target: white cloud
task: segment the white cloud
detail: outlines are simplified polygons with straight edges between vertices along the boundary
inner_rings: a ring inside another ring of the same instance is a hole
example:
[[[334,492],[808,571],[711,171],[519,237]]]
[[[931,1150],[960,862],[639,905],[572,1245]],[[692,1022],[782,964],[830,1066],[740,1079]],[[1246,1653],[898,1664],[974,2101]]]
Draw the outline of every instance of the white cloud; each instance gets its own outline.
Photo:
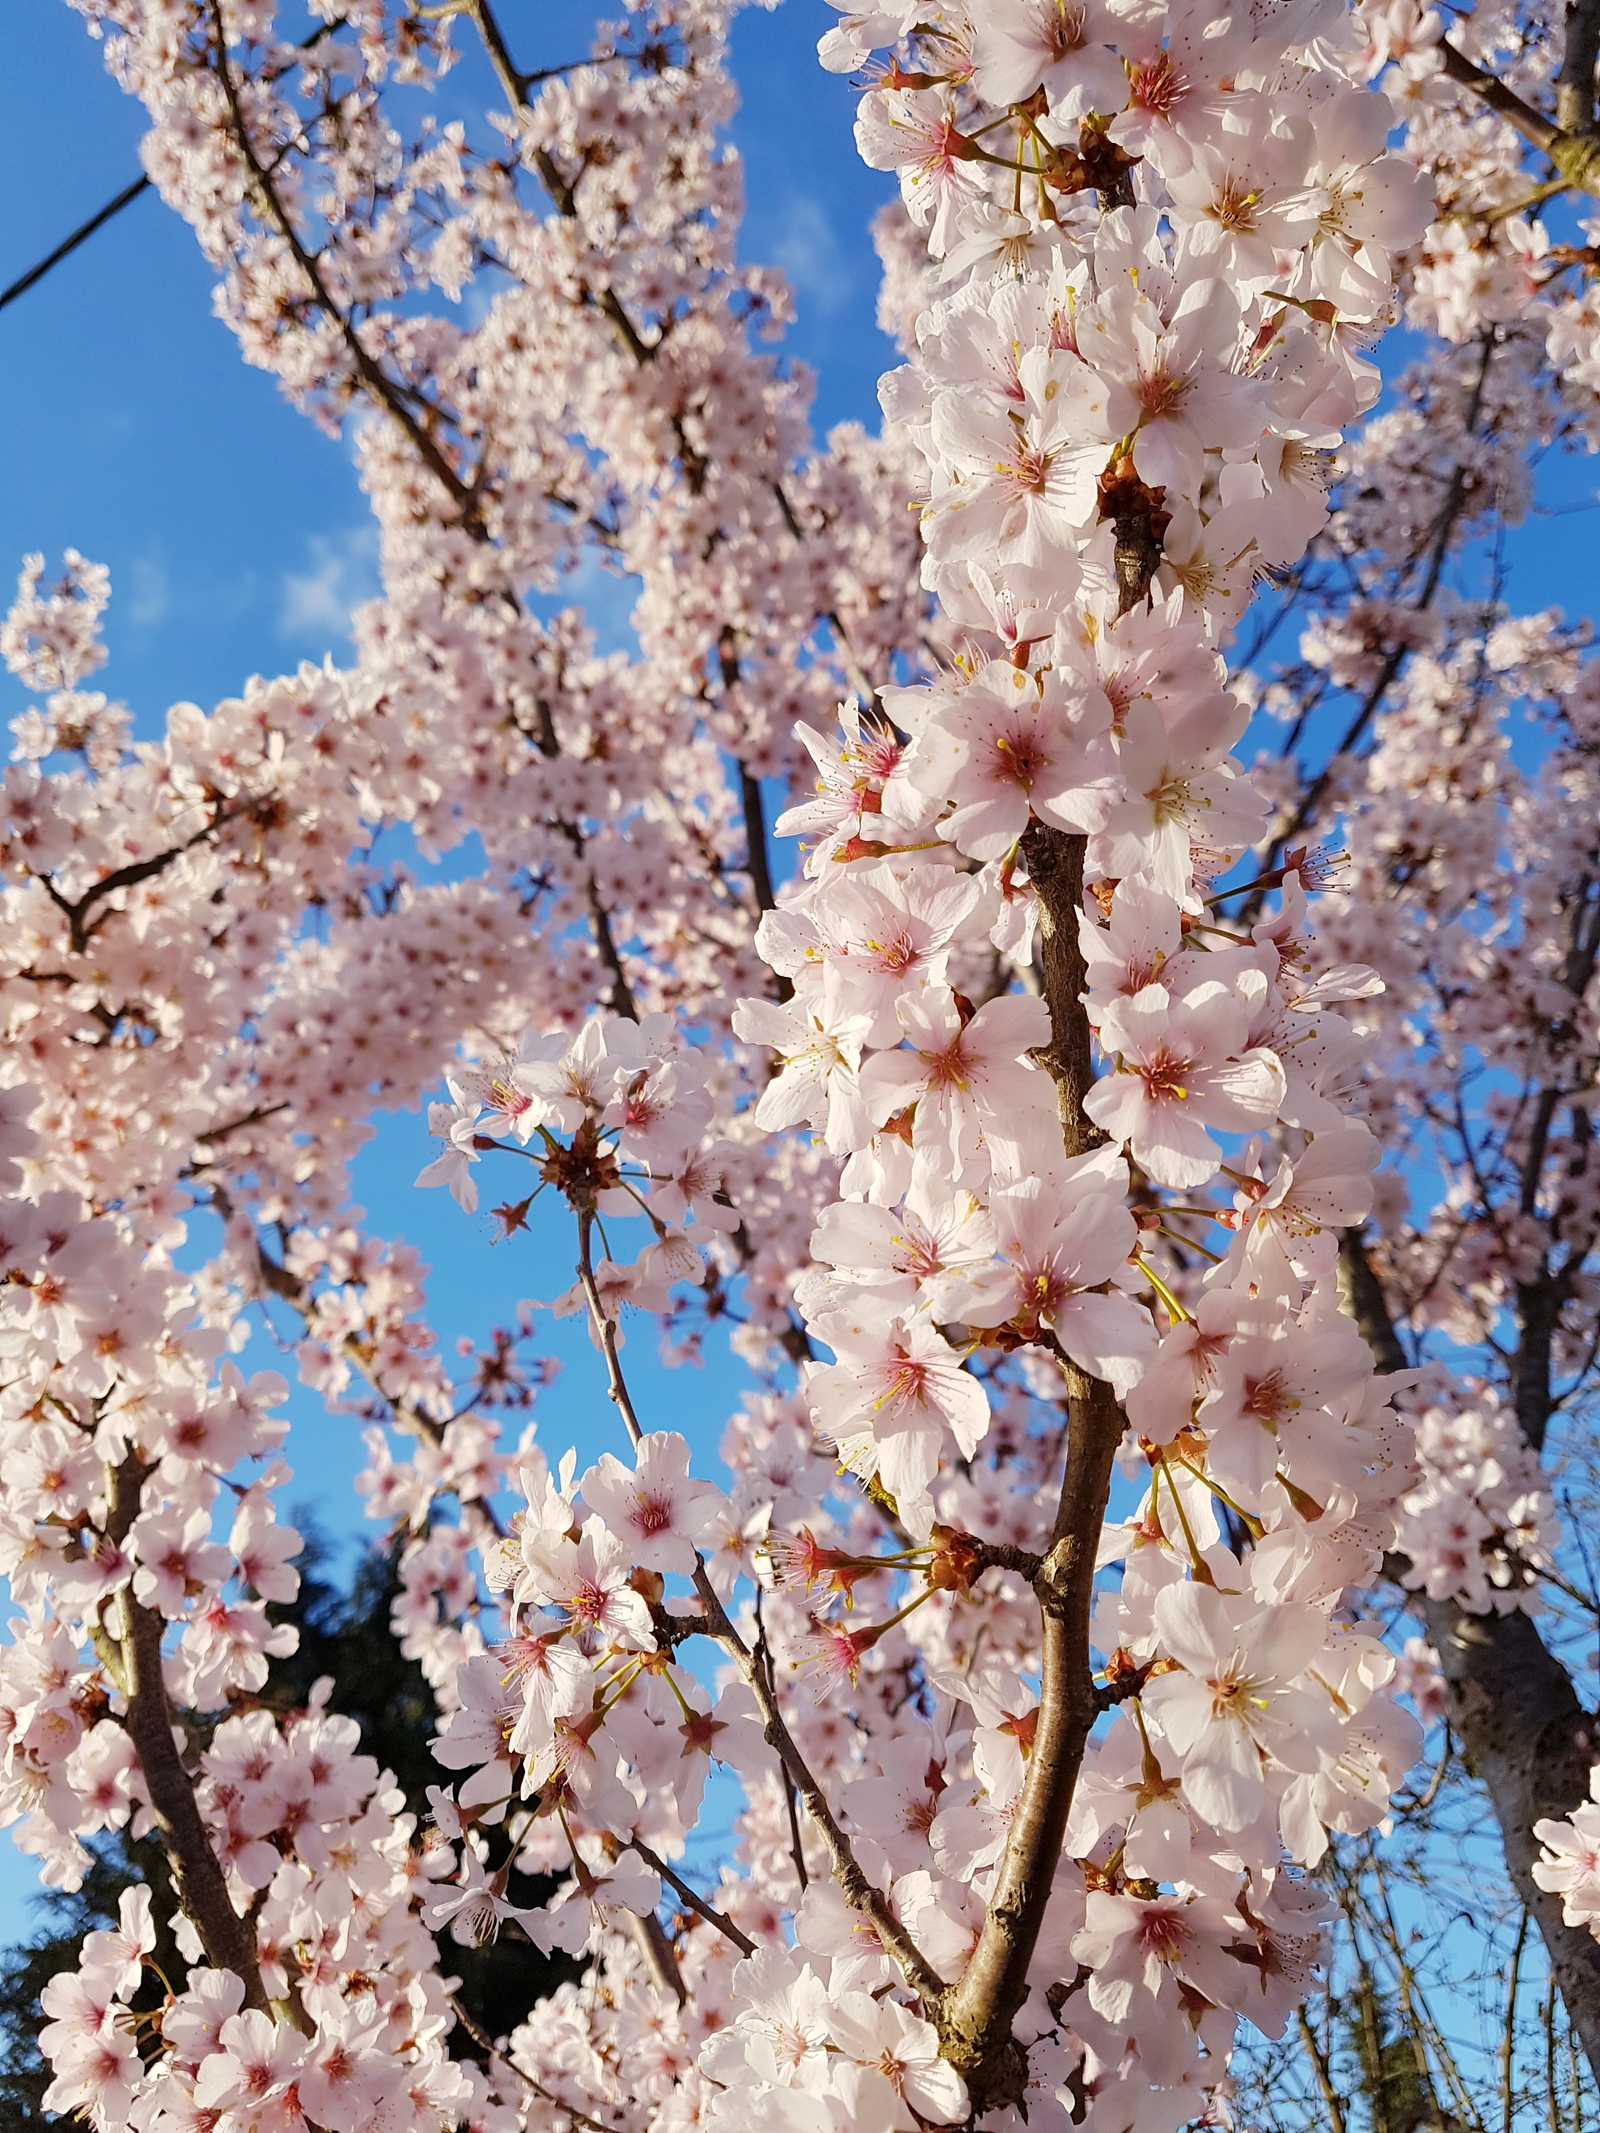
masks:
[[[328,640],[347,637],[352,610],[379,591],[375,529],[364,527],[327,535],[313,535],[308,542],[313,567],[304,574],[284,573],[278,630],[287,638],[316,640],[318,650],[327,648]]]
[[[170,604],[170,588],[165,564],[158,557],[141,557],[133,559],[128,572],[131,589],[125,599],[123,612],[134,627],[152,627],[165,620]]]
[[[822,206],[811,195],[792,193],[785,197],[774,233],[767,237],[761,249],[788,275],[797,292],[822,314],[834,314],[849,303],[857,279],[854,260],[846,255]]]

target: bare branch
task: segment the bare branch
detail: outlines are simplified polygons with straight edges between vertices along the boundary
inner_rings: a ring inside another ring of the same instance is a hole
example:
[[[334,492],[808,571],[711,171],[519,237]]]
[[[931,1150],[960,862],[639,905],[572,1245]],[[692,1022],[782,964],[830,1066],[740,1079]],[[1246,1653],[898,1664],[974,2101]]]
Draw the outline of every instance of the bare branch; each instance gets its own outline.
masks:
[[[635,1838],[630,1840],[631,1847],[646,1866],[656,1872],[693,1911],[716,1929],[747,1957],[755,1954],[757,1945],[724,1915],[704,1899],[642,1840]]]
[[[0,311],[24,294],[113,217],[152,186],[148,175],[141,175],[84,222],[42,259],[0,292]]]
[[[1329,2115],[1330,2133],[1346,2133],[1346,2123],[1341,2100],[1331,2074],[1329,2057],[1319,2044],[1303,2005],[1296,2009],[1296,2018],[1301,2038],[1315,2069],[1319,2088]]]
[[[1058,1109],[1068,1156],[1076,1155],[1105,1140],[1081,1108],[1093,1081],[1091,1030],[1080,1000],[1088,982],[1078,932],[1087,839],[1034,822],[1021,839],[1021,855],[1040,903],[1040,954],[1043,995],[1051,1011],[1052,1039],[1038,1056],[1057,1084]]]

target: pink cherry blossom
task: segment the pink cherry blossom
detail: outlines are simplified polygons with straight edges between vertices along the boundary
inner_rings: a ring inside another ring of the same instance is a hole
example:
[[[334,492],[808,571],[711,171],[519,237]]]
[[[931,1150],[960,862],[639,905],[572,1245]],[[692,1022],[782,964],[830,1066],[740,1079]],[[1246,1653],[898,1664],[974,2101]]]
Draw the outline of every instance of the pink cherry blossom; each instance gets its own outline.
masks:
[[[606,1530],[633,1548],[636,1562],[647,1568],[688,1575],[693,1570],[697,1548],[706,1539],[720,1506],[720,1493],[711,1483],[689,1477],[690,1447],[676,1432],[655,1432],[640,1439],[633,1473],[608,1452],[578,1483],[586,1505],[604,1522]]]

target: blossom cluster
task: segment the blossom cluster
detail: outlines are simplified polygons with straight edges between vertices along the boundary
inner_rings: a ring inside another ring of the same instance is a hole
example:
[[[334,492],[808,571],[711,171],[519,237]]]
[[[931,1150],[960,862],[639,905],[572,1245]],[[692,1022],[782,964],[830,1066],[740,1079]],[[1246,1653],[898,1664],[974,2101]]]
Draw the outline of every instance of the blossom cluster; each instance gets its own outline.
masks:
[[[403,142],[381,92],[443,71],[451,23],[364,6],[292,44],[271,7],[83,0],[152,120],[146,167],[201,239],[241,348],[325,423],[366,401],[359,451],[383,537],[384,597],[362,613],[352,672],[303,669],[129,752],[125,712],[86,690],[106,581],[77,557],[54,594],[31,561],[0,648],[36,694],[7,777],[7,1085],[39,1084],[7,1240],[4,1546],[22,1618],[5,1655],[7,1811],[60,1879],[97,1829],[154,1815],[133,1630],[162,1658],[159,1709],[231,1710],[185,1775],[227,1909],[177,1920],[189,1980],[148,2017],[149,1923],[136,1902],[50,2005],[56,2106],[143,2128],[598,2123],[624,2133],[1083,2123],[1108,2133],[1216,2114],[1238,2017],[1276,2035],[1310,1986],[1326,1908],[1304,1877],[1334,1834],[1376,1827],[1418,1745],[1389,1651],[1349,1598],[1399,1545],[1421,1592],[1520,1606],[1551,1542],[1536,1473],[1493,1401],[1422,1397],[1420,1440],[1339,1304],[1336,1236],[1384,1207],[1377,1135],[1355,1114],[1367,1022],[1410,1009],[1423,968],[1344,897],[1312,928],[1328,868],[1301,848],[1240,885],[1281,793],[1232,758],[1255,698],[1222,654],[1260,576],[1438,515],[1437,454],[1490,411],[1470,493],[1511,495],[1533,420],[1468,338],[1501,318],[1538,340],[1526,287],[1449,267],[1422,147],[1447,110],[1431,16],[1309,0],[1259,12],[1125,0],[846,13],[823,58],[865,72],[858,140],[905,196],[879,231],[905,367],[883,383],[884,437],[847,429],[802,464],[804,380],[753,345],[788,314],[780,279],[739,263],[721,6],[638,12],[538,92],[508,64],[492,151],[454,124]],[[302,1379],[368,1424],[367,1507],[400,1538],[395,1630],[438,1694],[442,1772],[427,1831],[330,1714],[253,1711],[296,1541],[274,1518],[277,1388],[222,1361],[253,1297],[288,1315]],[[377,1104],[415,1102],[450,1061],[429,1181],[474,1211],[483,1164],[509,1175],[503,1231],[567,1202],[583,1272],[551,1309],[585,1314],[630,1445],[587,1466],[502,1441],[485,1392],[530,1398],[505,1339],[462,1393],[427,1332],[419,1262],[350,1223],[346,1173]],[[1410,729],[1386,736],[1395,801],[1355,859],[1430,875],[1434,822],[1495,780],[1496,752],[1445,728],[1463,676],[1571,668],[1556,631],[1479,647],[1379,593],[1308,632],[1306,660],[1336,688],[1370,688],[1398,631],[1418,654]],[[768,1377],[725,1431],[718,1482],[628,1392],[622,1306],[684,1324],[736,1294],[736,1348]],[[436,1945],[504,1934],[589,1964],[473,2070]],[[1330,526],[1327,459],[1378,388],[1363,348],[1390,316],[1398,266],[1418,320],[1452,321],[1453,430],[1417,401],[1373,420]],[[1098,1427],[1104,1484],[1074,1497],[1089,1716],[1069,1770],[1051,1639],[1068,1477]],[[1064,1809],[1013,1998],[974,2054],[963,2015],[1009,1930],[1007,1886],[1047,1796]],[[638,578],[637,653],[610,653],[543,596],[595,553]],[[409,824],[426,859],[479,834],[482,879],[426,884],[358,856],[385,824]],[[808,844],[800,880],[772,894],[760,784],[803,767],[817,785],[779,824]],[[717,1765],[743,1793],[714,1887],[687,1878]],[[172,1264],[194,1202],[223,1218],[224,1250],[193,1280]],[[1492,1311],[1508,1277],[1499,1262],[1451,1308]],[[437,312],[489,268],[477,310]]]
[[[592,1270],[611,1319],[624,1300],[646,1311],[664,1312],[672,1284],[699,1272],[700,1257],[683,1226],[694,1221],[702,1238],[737,1228],[724,1173],[740,1152],[732,1143],[709,1136],[714,1102],[703,1055],[683,1043],[671,1015],[659,1012],[639,1020],[616,1017],[586,1023],[579,1032],[526,1033],[502,1059],[463,1069],[449,1084],[451,1102],[430,1106],[429,1131],[447,1143],[445,1152],[419,1174],[419,1185],[447,1185],[467,1212],[477,1207],[477,1187],[470,1170],[503,1131],[533,1159],[541,1182],[507,1217],[521,1227],[534,1197],[548,1185],[596,1218],[649,1217],[655,1236],[628,1268],[605,1257]],[[589,1308],[580,1287],[552,1306],[561,1315]]]
[[[1360,12],[1369,39],[1363,71],[1387,89],[1408,124],[1404,153],[1434,177],[1437,213],[1415,248],[1404,294],[1407,319],[1455,346],[1519,327],[1540,344],[1551,373],[1585,403],[1600,389],[1600,308],[1591,276],[1600,224],[1591,212],[1574,217],[1581,243],[1563,242],[1544,217],[1542,189],[1529,186],[1518,129],[1452,84],[1445,72],[1445,17],[1417,0],[1364,0]],[[1448,44],[1536,109],[1548,103],[1562,48],[1541,8],[1525,13],[1497,3],[1452,24]],[[1558,178],[1549,190],[1566,190]]]
[[[1563,1920],[1568,1926],[1586,1928],[1600,1939],[1600,1765],[1591,1771],[1589,1800],[1580,1803],[1566,1819],[1544,1818],[1534,1825],[1533,1832],[1542,1852],[1531,1868],[1533,1879],[1542,1890],[1561,1895]]]
[[[717,1600],[750,1545],[722,1508],[687,1506],[671,1553],[644,1536],[677,1527],[687,1445],[646,1435],[619,1509],[596,1516],[592,1479],[536,1482],[492,1580],[556,1613],[514,1672],[473,1800],[565,1792],[584,1932],[652,1898],[634,1859],[676,1857],[640,1821],[663,1810],[661,1735],[730,1762],[747,1783],[740,1847],[756,1886],[724,1869],[718,1916],[754,1948],[726,1981],[735,2009],[675,2093],[715,2127],[953,2122],[971,2106],[940,2026],[986,1933],[1010,1851],[1041,1788],[1038,1618],[1019,1573],[1046,1558],[1056,1512],[1038,1410],[1070,1433],[1085,1384],[1108,1386],[1145,1485],[1093,1544],[1123,1575],[1096,1603],[1091,1638],[1119,1717],[1087,1747],[1018,2019],[1028,2112],[1176,2125],[1219,2078],[1238,2013],[1276,2033],[1310,1980],[1323,1911],[1288,1866],[1379,1820],[1421,1737],[1382,1693],[1394,1659],[1340,1602],[1376,1571],[1412,1473],[1403,1427],[1335,1290],[1335,1233],[1368,1213],[1379,1145],[1349,1110],[1361,1045],[1340,1007],[1377,989],[1364,966],[1312,967],[1304,861],[1278,870],[1279,915],[1231,924],[1227,871],[1264,828],[1265,808],[1228,755],[1246,719],[1218,653],[1259,566],[1294,559],[1325,516],[1315,461],[1375,388],[1340,321],[1383,321],[1392,279],[1385,247],[1421,234],[1422,188],[1383,148],[1389,112],[1352,82],[1335,11],[1306,9],[1211,53],[1187,22],[1062,19],[994,6],[929,33],[891,16],[850,17],[825,51],[853,66],[888,36],[918,40],[862,102],[863,152],[894,169],[944,276],[884,405],[929,463],[924,572],[964,646],[944,678],[847,705],[837,739],[807,732],[818,792],[779,824],[810,839],[804,871],[757,932],[779,996],[740,1003],[733,1034],[778,1056],[752,1119],[769,1132],[804,1123],[840,1168],[791,1291],[806,1333],[801,1398],[819,1448],[867,1492],[852,1510],[763,1506],[765,1606],[740,1634]],[[697,1630],[744,1661],[705,1712],[674,1656]],[[552,1655],[587,1621],[615,1689],[567,1695]],[[797,1786],[839,1881],[811,1884],[798,1822],[787,1861],[774,1814]],[[1063,1057],[1076,1015],[1108,1071],[1076,1088]],[[820,1713],[777,1709],[785,1659],[818,1682]],[[684,1983],[718,1960],[702,1918],[681,1938]],[[516,2048],[549,2089],[559,2063],[531,2024]],[[617,2025],[589,2033],[605,2101]],[[699,1606],[669,1608],[656,1577],[691,1577]],[[753,1892],[769,1904],[764,1936],[747,1931]]]
[[[145,2021],[134,2011],[156,1944],[147,1889],[123,1895],[119,1931],[87,1935],[77,1968],[51,1979],[42,1997],[49,2024],[40,2039],[56,2073],[46,2108],[89,2111],[102,2124],[318,2127],[348,2133],[370,2123],[451,2124],[466,2120],[509,2133],[516,2117],[495,2105],[489,2085],[446,2053],[450,1982],[440,1975],[421,1897],[452,1862],[447,1846],[416,1843],[416,1819],[371,1758],[358,1754],[356,1724],[318,1708],[331,1683],[322,1682],[308,1711],[281,1730],[266,1711],[222,1721],[201,1760],[197,1799],[236,1902],[251,1909],[260,1956],[260,1985],[248,2007],[246,1981],[236,1970],[208,1967],[194,1926],[182,1912],[173,1923],[190,1970],[183,1990],[165,1996],[155,2022],[162,2050],[149,2080],[137,2035]]]
[[[7,1482],[0,1518],[0,1557],[19,1616],[3,1658],[8,1723],[4,1745],[4,1818],[50,1885],[76,1889],[90,1860],[82,1836],[125,1824],[143,1789],[125,1732],[105,1714],[107,1674],[91,1640],[113,1640],[112,1679],[127,1694],[132,1612],[138,1610],[178,1632],[162,1664],[170,1688],[187,1705],[210,1712],[266,1681],[268,1655],[292,1648],[294,1631],[271,1623],[266,1603],[295,1596],[300,1534],[275,1522],[273,1489],[285,1472],[272,1458],[288,1427],[272,1413],[289,1391],[277,1372],[257,1372],[248,1382],[230,1360],[216,1367],[221,1338],[194,1323],[194,1295],[186,1281],[151,1267],[134,1243],[68,1191],[28,1193],[26,1171],[42,1144],[29,1125],[38,1093],[21,1084],[6,1091],[1,1149],[10,1187],[0,1204],[0,1339],[7,1364],[0,1427]],[[264,1465],[259,1479],[241,1488],[230,1473],[251,1459]],[[226,1498],[225,1541],[211,1538],[221,1498]]]
[[[1473,1614],[1539,1608],[1538,1573],[1551,1565],[1554,1525],[1548,1483],[1516,1417],[1488,1387],[1470,1405],[1455,1399],[1447,1406],[1426,1406],[1415,1416],[1416,1456],[1423,1478],[1401,1501],[1397,1545],[1411,1560],[1403,1583],[1434,1598],[1449,1598]]]
[[[227,273],[224,313],[299,402],[329,417],[360,390],[391,419],[425,366],[454,438],[504,438],[476,470],[470,536],[413,433],[367,426],[360,449],[385,541],[385,598],[363,614],[357,664],[256,681],[212,712],[176,706],[161,737],[131,746],[129,712],[90,692],[107,573],[71,554],[55,588],[31,558],[0,649],[41,705],[20,718],[5,784],[3,996],[7,1102],[22,1081],[41,1091],[4,1307],[30,1325],[5,1422],[29,1458],[8,1464],[4,1513],[20,1613],[7,1648],[7,1808],[52,1875],[71,1879],[96,1831],[153,1815],[144,1774],[164,1710],[205,1732],[216,1708],[245,1709],[291,1634],[266,1613],[294,1590],[289,1530],[271,1521],[283,1424],[226,1360],[263,1307],[306,1384],[368,1425],[367,1507],[397,1541],[396,1633],[450,1714],[483,1639],[474,1552],[494,1539],[492,1500],[512,1463],[496,1410],[524,1411],[534,1390],[520,1321],[453,1383],[421,1312],[423,1266],[351,1220],[348,1169],[380,1107],[416,1101],[463,1036],[487,1060],[534,1011],[575,1030],[592,1007],[668,1001],[713,1030],[760,968],[751,949],[764,835],[740,788],[784,765],[794,712],[920,651],[926,603],[916,584],[905,455],[849,426],[803,467],[805,385],[755,345],[788,303],[780,278],[736,265],[737,175],[715,138],[730,106],[721,9],[660,10],[525,106],[527,185],[556,187],[559,219],[507,188],[502,133],[474,153],[453,127],[403,151],[379,101],[384,83],[427,75],[450,56],[409,11],[339,16],[306,43],[270,9],[121,6],[89,11],[122,80],[152,111],[146,164]],[[326,1918],[292,1891],[239,1942],[214,1902],[205,1965],[244,1977],[244,2043],[257,2050],[257,1971],[302,2007],[304,1976],[339,1977],[359,2030],[381,1952],[338,1930],[331,1883]],[[451,2025],[434,1980],[369,2038],[355,2109],[480,2122],[490,2091],[437,2067]],[[457,1866],[439,1841],[396,1846],[393,1789],[380,1779],[332,1848],[370,1850],[363,1883],[390,1892],[391,1971],[424,1974],[453,1910],[420,1924],[431,1875]],[[752,1355],[788,1326],[780,1275],[808,1228],[814,1166],[802,1152],[777,1155],[742,1209]],[[600,653],[580,617],[543,597],[592,541],[641,579],[637,657]],[[377,358],[352,363],[355,307],[461,284],[490,260],[516,277],[465,342],[451,319],[360,325]],[[202,2058],[176,2015],[169,2051],[146,2052],[138,2100],[90,2079],[73,2101],[103,2122],[186,2114]],[[426,865],[473,830],[489,856],[481,877],[444,883],[363,855],[376,829],[405,824]],[[266,1794],[230,1818],[201,1809],[236,1914],[265,1886],[232,1877],[232,1847],[259,1836],[289,1855]],[[49,1305],[62,1229],[97,1289],[89,1334]],[[296,2020],[271,2045],[270,2114],[293,2121],[308,2064]],[[148,1588],[143,1689],[122,1668],[117,1615],[136,1575]],[[273,205],[317,220],[321,294],[301,280]],[[200,1450],[174,1483],[163,1450],[169,1384]],[[708,1234],[727,1214],[710,1173],[686,1183]],[[221,1247],[201,1265],[193,1209],[219,1217]],[[606,288],[605,307],[568,296],[573,271]],[[418,2074],[408,2103],[377,2058]],[[112,1496],[103,1456],[129,1455]]]

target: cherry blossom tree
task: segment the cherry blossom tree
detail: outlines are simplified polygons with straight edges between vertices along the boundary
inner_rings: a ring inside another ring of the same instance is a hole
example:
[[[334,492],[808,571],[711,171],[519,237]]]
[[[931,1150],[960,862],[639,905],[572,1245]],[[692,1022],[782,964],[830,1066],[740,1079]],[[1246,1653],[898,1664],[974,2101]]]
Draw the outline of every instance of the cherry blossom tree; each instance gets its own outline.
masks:
[[[1454,43],[1412,3],[996,0],[840,15],[820,59],[860,82],[859,150],[902,190],[878,231],[903,366],[882,381],[883,434],[806,435],[806,379],[760,348],[789,315],[782,279],[740,261],[724,5],[666,0],[601,29],[588,62],[532,74],[491,5],[318,7],[303,39],[268,0],[76,0],[149,122],[145,168],[216,269],[218,314],[313,420],[354,432],[384,561],[349,667],[302,668],[132,746],[127,713],[96,690],[106,572],[29,559],[0,649],[35,696],[6,776],[0,1557],[17,1611],[4,1652],[4,1816],[50,1886],[74,1888],[107,1829],[159,1839],[172,1897],[136,1888],[42,1995],[52,2110],[146,2133],[411,2127],[1166,2129],[1228,2120],[1236,2033],[1300,2039],[1338,2111],[1331,2059],[1304,2007],[1435,1724],[1464,1749],[1576,2038],[1600,2066],[1600,1920],[1585,1716],[1539,1596],[1585,1606],[1542,1457],[1578,1437],[1594,1353],[1588,1165],[1597,862],[1582,632],[1455,591],[1475,539],[1526,504],[1530,452],[1590,425],[1588,245],[1558,244],[1532,212],[1592,180],[1597,21],[1479,10]],[[285,1380],[235,1363],[255,1310],[291,1328],[301,1378],[368,1428],[363,1495],[398,1549],[393,1631],[437,1696],[436,1782],[423,1819],[319,1684],[287,1712],[262,1692],[289,1651],[299,1536],[282,1522]],[[540,1366],[526,1324],[450,1371],[427,1324],[421,1266],[351,1216],[349,1169],[377,1111],[429,1099],[418,1186],[566,1236],[615,1439],[585,1470],[526,1421]],[[642,1312],[682,1351],[723,1325],[753,1378],[714,1463],[628,1376]],[[451,1950],[518,1943],[580,1968],[503,2036],[462,2004]],[[394,90],[437,82],[462,45],[493,70],[485,124],[400,129]],[[594,557],[639,580],[632,651],[604,655],[561,590]],[[1386,405],[1368,347],[1401,310],[1445,349]],[[479,838],[482,871],[448,882],[372,860],[375,833],[406,824],[425,861]],[[714,1885],[686,1867],[714,1765],[740,1789]],[[1238,758],[1253,713],[1292,722],[1276,761]],[[1507,736],[1532,705],[1549,731],[1530,768]],[[169,1936],[183,1972],[145,1989]]]
[[[1510,1986],[1485,2022],[1506,2070],[1488,2085],[1512,2095],[1512,2043],[1528,2027],[1529,2082],[1547,2088],[1557,2052],[1553,2006],[1519,1960],[1532,1923],[1583,2051],[1594,2061],[1600,1961],[1570,1869],[1595,1747],[1585,1691],[1595,1592],[1585,1552],[1593,1467],[1592,1223],[1587,1186],[1595,933],[1587,623],[1553,610],[1523,615],[1507,604],[1507,540],[1537,505],[1535,468],[1553,448],[1590,450],[1594,410],[1581,321],[1590,311],[1594,16],[1483,9],[1450,30],[1422,10],[1370,15],[1372,62],[1406,120],[1405,153],[1433,182],[1438,217],[1401,268],[1406,321],[1431,334],[1430,359],[1399,376],[1395,401],[1345,456],[1333,517],[1244,648],[1262,704],[1289,724],[1274,786],[1278,840],[1331,836],[1347,854],[1323,921],[1337,953],[1370,956],[1385,988],[1367,1004],[1374,1123],[1392,1154],[1364,1232],[1344,1237],[1346,1294],[1378,1356],[1423,1370],[1413,1394],[1421,1472],[1388,1565],[1427,1640],[1416,1648],[1442,1738],[1432,1778],[1416,1788],[1433,1872],[1452,1851],[1465,1871],[1451,1886],[1483,1885],[1468,1832],[1484,1787],[1504,1854],[1496,1954],[1475,1963]],[[1378,1905],[1362,1929],[1386,1939]]]

